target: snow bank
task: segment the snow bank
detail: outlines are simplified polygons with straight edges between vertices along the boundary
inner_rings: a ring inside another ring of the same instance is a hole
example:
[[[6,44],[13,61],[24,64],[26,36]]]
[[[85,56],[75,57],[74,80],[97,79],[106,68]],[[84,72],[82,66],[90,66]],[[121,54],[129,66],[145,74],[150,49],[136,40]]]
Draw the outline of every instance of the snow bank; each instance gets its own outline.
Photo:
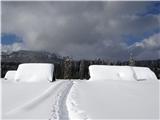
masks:
[[[133,71],[134,69],[135,75],[137,80],[157,80],[157,78],[154,72],[149,69],[150,68],[144,67],[132,67]]]
[[[90,67],[89,65],[90,79],[93,80],[135,80],[135,78],[132,70],[130,66],[118,66],[102,65],[91,65]]]
[[[20,64],[17,70],[15,77],[15,81],[28,82],[46,81],[49,80],[47,81],[52,81],[54,68],[53,64],[41,63],[27,63],[25,64]]]
[[[12,70],[8,71],[5,75],[4,79],[7,80],[14,80],[16,74],[16,70]]]

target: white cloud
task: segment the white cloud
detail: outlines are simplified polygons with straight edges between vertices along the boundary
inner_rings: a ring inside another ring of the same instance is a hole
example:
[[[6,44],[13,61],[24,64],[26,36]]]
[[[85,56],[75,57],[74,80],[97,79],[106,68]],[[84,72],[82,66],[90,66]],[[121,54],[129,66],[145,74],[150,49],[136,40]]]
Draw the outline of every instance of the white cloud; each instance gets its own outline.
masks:
[[[22,2],[2,2],[2,32],[7,33],[13,33],[23,38],[23,44],[27,49],[36,50],[46,50],[60,53],[64,55],[70,55],[76,58],[91,58],[98,57],[120,59],[124,59],[128,57],[128,47],[122,37],[122,35],[126,34],[130,34],[136,36],[141,36],[144,32],[155,29],[159,23],[159,18],[151,15],[142,17],[141,16],[137,16],[137,12],[143,12],[146,10],[146,6],[151,2],[90,2],[58,2],[54,1],[46,2],[33,2],[35,1],[26,2]]]
[[[137,59],[153,59],[160,58],[160,33],[155,34],[153,35],[148,38],[147,38],[140,42],[137,42],[131,46],[130,47],[135,54]]]
[[[158,34],[155,34],[151,36],[148,38],[146,38],[140,42],[137,42],[132,46],[137,47],[141,47],[145,49],[159,49],[160,47],[160,33],[156,33]]]

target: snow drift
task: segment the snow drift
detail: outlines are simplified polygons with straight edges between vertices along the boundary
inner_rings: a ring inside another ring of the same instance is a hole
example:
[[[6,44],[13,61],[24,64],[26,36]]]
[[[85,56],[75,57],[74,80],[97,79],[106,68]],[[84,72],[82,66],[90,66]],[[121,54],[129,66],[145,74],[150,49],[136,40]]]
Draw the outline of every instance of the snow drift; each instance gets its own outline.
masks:
[[[53,74],[54,68],[53,64],[41,63],[28,63],[24,64],[20,64],[18,67],[15,77],[15,81],[26,82],[30,82],[45,81],[52,81],[53,77]]]
[[[9,71],[8,71],[5,75],[4,79],[7,80],[14,80],[15,79],[16,71],[17,70],[11,70]]]

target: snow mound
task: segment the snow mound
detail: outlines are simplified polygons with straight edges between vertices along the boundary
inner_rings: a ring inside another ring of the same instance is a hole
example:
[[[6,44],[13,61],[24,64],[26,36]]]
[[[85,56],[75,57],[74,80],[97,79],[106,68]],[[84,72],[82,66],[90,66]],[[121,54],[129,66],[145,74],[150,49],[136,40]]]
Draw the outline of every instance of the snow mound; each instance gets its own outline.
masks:
[[[130,66],[118,66],[102,65],[91,65],[90,67],[89,65],[90,79],[93,80],[135,80],[135,77],[133,71]]]
[[[4,79],[7,80],[14,80],[16,74],[16,70],[12,70],[8,71],[5,75]]]
[[[132,67],[135,73],[136,79],[139,80],[157,80],[157,78],[154,72],[149,69],[150,68],[144,67]]]
[[[26,63],[24,64],[20,64],[18,67],[15,77],[15,81],[26,82],[31,82],[46,81],[52,81],[53,76],[54,66],[53,64],[43,63]]]

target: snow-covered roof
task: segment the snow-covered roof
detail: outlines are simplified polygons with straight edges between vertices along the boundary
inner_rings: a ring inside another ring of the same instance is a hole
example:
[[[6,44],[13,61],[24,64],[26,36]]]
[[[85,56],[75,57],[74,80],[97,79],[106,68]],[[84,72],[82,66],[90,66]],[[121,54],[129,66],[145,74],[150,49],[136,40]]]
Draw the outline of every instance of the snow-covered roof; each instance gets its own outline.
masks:
[[[14,80],[16,72],[16,70],[9,70],[11,71],[7,71],[7,73],[5,75],[4,79],[7,80]]]
[[[100,80],[98,79],[103,80],[135,80],[134,75],[130,67],[131,66],[118,66],[102,65],[91,65],[90,67],[89,65],[90,79],[93,80]]]
[[[150,68],[144,67],[132,67],[133,70],[135,74],[136,79],[139,80],[147,80],[145,79],[152,80],[157,80],[158,79],[155,74]]]
[[[140,67],[124,66],[119,66],[103,65],[91,65],[90,67],[89,65],[90,80],[131,80],[129,81],[138,80],[145,80],[149,79],[147,80],[157,79],[157,78],[153,71],[152,72],[149,68],[145,67]]]
[[[54,66],[53,64],[45,63],[26,63],[24,64],[20,64],[17,70],[15,77],[15,81],[26,82],[31,82],[46,81],[52,81],[53,76]]]

